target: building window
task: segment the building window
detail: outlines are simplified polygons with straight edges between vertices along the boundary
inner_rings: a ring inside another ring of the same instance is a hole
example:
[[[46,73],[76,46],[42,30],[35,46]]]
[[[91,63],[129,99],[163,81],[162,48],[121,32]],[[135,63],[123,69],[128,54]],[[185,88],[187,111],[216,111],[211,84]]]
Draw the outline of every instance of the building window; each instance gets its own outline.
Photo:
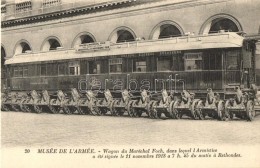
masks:
[[[69,65],[69,75],[80,75],[80,67],[79,62],[75,61],[76,62],[70,62]]]
[[[32,5],[31,1],[23,1],[25,2],[16,3],[16,12],[24,12],[32,10]]]
[[[140,59],[134,59],[133,62],[133,72],[146,72],[146,59],[144,58]]]
[[[43,0],[43,7],[47,7],[59,5],[61,4],[61,0]]]
[[[202,70],[202,53],[186,53],[184,54],[185,62],[185,71],[191,71],[198,70]]]
[[[5,5],[1,5],[1,13],[6,13],[6,6]]]
[[[110,73],[121,73],[122,71],[122,58],[117,58],[115,59],[110,59],[109,62]]]
[[[40,75],[42,76],[46,76],[47,74],[47,69],[46,64],[42,64],[44,65],[40,65]]]

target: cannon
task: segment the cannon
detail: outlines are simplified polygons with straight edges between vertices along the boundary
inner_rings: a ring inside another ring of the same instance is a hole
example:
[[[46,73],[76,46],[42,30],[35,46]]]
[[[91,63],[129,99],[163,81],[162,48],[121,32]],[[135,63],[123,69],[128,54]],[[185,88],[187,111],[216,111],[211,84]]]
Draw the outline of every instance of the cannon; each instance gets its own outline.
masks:
[[[6,92],[7,93],[2,93],[1,96],[1,111],[10,111],[11,109],[11,98],[12,100],[11,94],[10,94]]]
[[[172,112],[172,108],[174,103],[174,101],[172,101],[172,95],[168,95],[167,91],[164,88],[161,93],[162,96],[160,100],[158,101],[153,100],[151,103],[151,110],[149,111],[150,113],[150,118],[160,118],[162,113],[164,113],[165,116],[170,118],[174,118],[174,116]]]
[[[29,92],[26,97],[22,100],[21,105],[22,103],[23,109],[24,109],[28,112],[33,112],[40,113],[42,112],[41,108],[36,104],[41,100],[41,96],[34,90],[33,90]]]
[[[129,91],[125,89],[122,93],[121,91],[121,98],[117,99],[114,100],[112,104],[112,108],[111,113],[113,116],[122,116],[125,112],[129,112],[130,111],[130,107],[129,103],[131,99],[132,96],[133,98],[133,96]]]
[[[183,115],[185,115],[192,118],[193,119],[197,119],[198,117],[196,113],[195,107],[196,107],[199,101],[199,99],[195,99],[195,94],[193,93],[188,92],[187,90],[183,90],[181,94],[181,98],[180,98],[174,102],[172,109],[172,112],[175,119],[179,119],[182,118]]]
[[[58,113],[62,110],[64,113],[69,114],[71,113],[67,107],[65,106],[68,100],[66,96],[63,91],[59,90],[58,90],[56,94],[52,95],[50,95],[50,100],[49,107],[52,113]]]
[[[217,119],[223,120],[225,118],[225,114],[224,105],[225,107],[224,101],[220,99],[220,95],[218,93],[214,93],[212,89],[210,88],[208,89],[207,90],[207,94],[206,99],[205,101],[201,100],[200,99],[195,108],[197,115],[200,118],[198,119],[204,120],[206,116],[208,116],[212,118]]]
[[[96,94],[91,90],[87,90],[85,95],[80,96],[80,100],[79,98],[77,109],[80,114],[86,114],[99,115],[99,110],[97,106],[96,105]]]
[[[70,95],[71,96],[66,96],[68,94],[65,94],[66,97],[65,98],[67,99],[64,102],[64,104],[63,109],[66,114],[72,114],[78,112],[80,114],[84,114],[83,110],[79,107],[79,105],[80,101],[83,96],[78,92],[76,88],[71,88]]]
[[[103,94],[104,94],[104,98],[97,98],[96,101],[96,105],[98,109],[98,111],[97,109],[98,115],[104,115],[108,113],[106,112],[108,112],[112,113],[112,109],[113,111],[112,107],[114,100],[112,95],[109,89],[108,89],[106,90],[105,90]]]
[[[16,112],[20,111],[27,112],[27,109],[25,109],[22,103],[26,98],[26,94],[19,92],[12,92],[8,93],[4,93],[2,96],[1,105],[1,109],[5,111],[13,110],[14,111],[18,111]]]
[[[149,114],[149,112],[151,108],[150,100],[151,94],[150,96],[146,90],[144,90],[141,92],[141,96],[139,96],[137,100],[131,100],[129,103],[128,107],[129,111],[128,112],[129,116],[134,117],[140,117],[144,111],[149,117],[150,112]]]
[[[235,93],[234,98],[231,98],[226,101],[225,106],[225,110],[226,118],[229,119],[233,119],[235,116],[241,119],[246,119],[250,121],[252,121],[253,120],[255,116],[254,101],[254,97],[251,93],[246,91],[244,92],[242,92],[241,88],[238,86],[236,86],[235,89]]]

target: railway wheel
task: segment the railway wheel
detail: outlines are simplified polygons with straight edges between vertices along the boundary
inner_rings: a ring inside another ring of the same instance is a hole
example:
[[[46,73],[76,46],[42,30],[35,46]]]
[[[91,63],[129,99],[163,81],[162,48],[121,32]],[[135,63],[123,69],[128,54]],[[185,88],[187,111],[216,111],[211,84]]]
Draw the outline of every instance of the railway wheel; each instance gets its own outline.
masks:
[[[199,100],[195,100],[192,102],[191,109],[191,116],[194,120],[198,119],[197,113],[196,110],[197,112],[197,107]]]
[[[203,116],[202,108],[204,107],[203,102],[204,101],[200,100],[197,105],[196,111],[198,116],[200,120],[204,120],[205,118],[204,114]]]
[[[247,103],[246,110],[247,118],[250,122],[251,121],[254,119],[255,115],[255,113],[254,104],[252,100],[249,100]]]
[[[224,100],[223,102],[222,100],[218,102],[217,111],[219,120],[224,121],[226,118],[226,114],[230,113],[229,112],[229,108],[231,105],[229,99],[224,105]]]
[[[35,112],[38,113],[42,113],[42,108],[40,106],[36,105],[33,106]]]
[[[172,109],[175,120],[176,119],[180,119],[181,117],[181,115],[177,109],[180,104],[180,102],[179,101],[175,101],[174,105],[173,106],[173,111]]]

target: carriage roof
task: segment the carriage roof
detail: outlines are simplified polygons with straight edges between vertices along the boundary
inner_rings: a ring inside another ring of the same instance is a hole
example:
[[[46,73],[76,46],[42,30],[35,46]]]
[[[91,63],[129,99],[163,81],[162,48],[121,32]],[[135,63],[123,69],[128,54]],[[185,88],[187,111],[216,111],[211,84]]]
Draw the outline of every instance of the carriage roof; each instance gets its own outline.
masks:
[[[34,53],[34,52],[15,55],[11,59],[6,60],[5,64],[33,63],[35,62],[52,61],[88,58],[92,58],[108,56],[117,56],[129,54],[148,53],[156,52],[169,51],[179,51],[199,49],[225,48],[242,47],[244,38],[241,36],[233,32],[227,32],[225,33],[221,33],[202,35],[195,36],[193,35],[183,36],[179,37],[162,39],[150,40],[139,40],[131,42],[119,43],[113,44],[110,42],[97,43],[83,44],[78,46],[74,49],[64,50],[65,49],[60,49],[52,51]]]

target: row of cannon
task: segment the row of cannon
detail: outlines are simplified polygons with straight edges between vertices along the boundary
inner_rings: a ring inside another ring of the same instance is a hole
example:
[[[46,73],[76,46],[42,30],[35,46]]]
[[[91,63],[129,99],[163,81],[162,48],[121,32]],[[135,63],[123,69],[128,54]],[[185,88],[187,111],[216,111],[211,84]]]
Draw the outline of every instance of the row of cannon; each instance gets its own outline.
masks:
[[[224,120],[231,119],[235,117],[252,121],[255,116],[254,101],[247,92],[244,93],[237,87],[233,98],[225,100],[221,100],[219,93],[214,93],[212,89],[208,89],[206,98],[202,99],[196,99],[195,94],[185,90],[177,97],[174,92],[169,93],[165,90],[163,90],[159,93],[152,93],[146,90],[142,90],[139,94],[134,96],[132,93],[127,90],[123,90],[118,96],[113,96],[109,89],[102,92],[89,90],[84,93],[80,93],[76,88],[72,88],[67,94],[60,90],[54,94],[50,94],[46,89],[40,93],[34,90],[28,93],[12,92],[2,94],[2,103],[1,107],[2,111],[19,111],[40,113],[45,112],[58,113],[62,112],[66,114],[71,114],[76,113],[81,114],[104,115],[109,114],[115,116],[120,116],[127,114],[132,117],[140,117],[144,112],[151,118],[161,118],[162,114],[166,117],[175,119],[179,119],[185,116],[195,119],[199,119],[204,120],[207,116],[215,119]]]

